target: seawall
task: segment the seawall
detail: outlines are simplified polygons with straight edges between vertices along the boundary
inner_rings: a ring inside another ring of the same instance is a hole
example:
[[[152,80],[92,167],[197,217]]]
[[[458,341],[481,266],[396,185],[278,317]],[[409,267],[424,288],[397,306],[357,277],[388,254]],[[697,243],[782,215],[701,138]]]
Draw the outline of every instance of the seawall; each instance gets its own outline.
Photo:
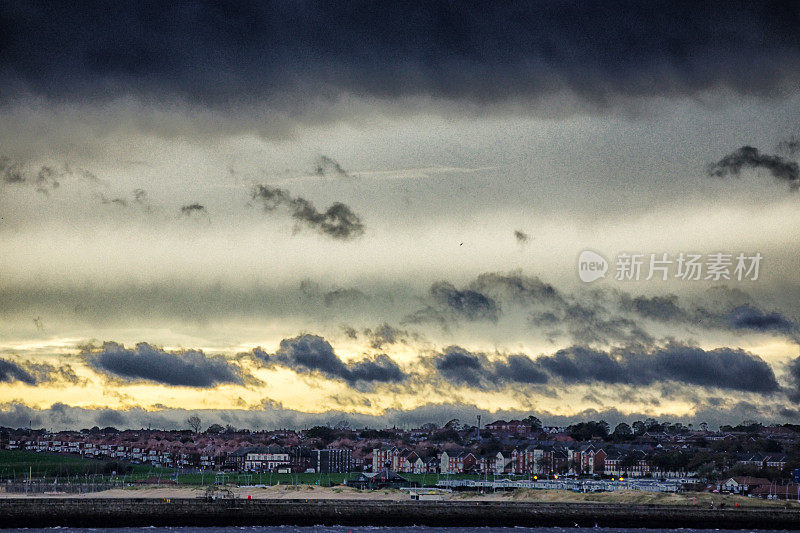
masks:
[[[577,526],[650,527],[654,528],[679,527],[730,529],[777,529],[800,530],[800,511],[766,507],[754,508],[701,509],[695,507],[561,503],[474,501],[411,501],[299,500],[175,499],[8,498],[0,500],[0,527],[48,527],[61,526],[84,527],[159,526],[309,525],[327,524],[358,525],[503,526]]]

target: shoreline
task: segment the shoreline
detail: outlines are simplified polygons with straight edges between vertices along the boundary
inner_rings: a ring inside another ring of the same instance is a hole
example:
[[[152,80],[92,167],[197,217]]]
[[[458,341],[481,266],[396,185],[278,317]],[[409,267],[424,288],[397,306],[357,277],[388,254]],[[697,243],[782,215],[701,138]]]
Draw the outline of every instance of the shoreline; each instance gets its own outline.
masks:
[[[616,504],[474,500],[422,501],[331,499],[250,499],[232,498],[209,500],[197,498],[69,498],[52,496],[41,498],[0,498],[0,527],[110,527],[163,526],[348,525],[353,526],[409,526],[416,525],[439,526],[519,526],[676,528],[747,529],[800,529],[800,511],[773,507],[731,508],[716,509],[681,506],[631,505]]]

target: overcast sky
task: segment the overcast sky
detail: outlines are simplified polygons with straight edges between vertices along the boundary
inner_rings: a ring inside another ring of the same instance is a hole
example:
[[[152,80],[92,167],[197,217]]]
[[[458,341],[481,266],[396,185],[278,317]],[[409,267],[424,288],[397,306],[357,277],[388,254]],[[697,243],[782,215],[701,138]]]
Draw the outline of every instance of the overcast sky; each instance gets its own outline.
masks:
[[[532,415],[554,423],[589,417],[615,422],[647,416],[689,422],[799,422],[800,374],[800,212],[800,5],[796,2],[570,2],[509,6],[473,3],[276,2],[257,6],[91,2],[80,6],[0,4],[0,424],[59,428],[98,425],[180,427],[194,411],[207,421],[261,428],[349,420],[362,426]],[[590,249],[609,262],[605,276],[590,283],[579,278],[578,256]],[[619,254],[643,254],[641,279],[616,280]],[[698,254],[705,269],[697,280],[677,276],[679,255]],[[736,276],[737,255],[760,256],[758,275]],[[707,276],[713,254],[732,254],[727,277]],[[651,255],[669,259],[667,278],[647,278]]]

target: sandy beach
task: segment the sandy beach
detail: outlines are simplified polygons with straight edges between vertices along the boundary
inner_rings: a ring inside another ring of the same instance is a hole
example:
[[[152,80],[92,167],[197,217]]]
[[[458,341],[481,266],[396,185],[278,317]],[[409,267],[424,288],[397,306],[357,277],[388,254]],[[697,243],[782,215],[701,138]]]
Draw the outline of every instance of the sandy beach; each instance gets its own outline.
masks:
[[[716,508],[764,507],[800,509],[800,503],[793,501],[773,501],[734,495],[726,495],[706,493],[654,493],[639,491],[623,491],[600,493],[578,493],[561,490],[521,490],[482,494],[470,492],[441,493],[444,500],[462,501],[590,503],[654,505],[683,505],[707,508],[713,503]],[[267,487],[226,487],[235,498],[266,500],[321,500],[406,501],[410,499],[409,492],[397,490],[386,490],[364,491],[344,486],[330,487],[321,487],[310,485],[284,485]],[[76,494],[55,493],[33,494],[10,493],[0,492],[0,498],[95,498],[168,499],[203,498],[206,494],[206,489],[199,487],[163,486],[152,485],[148,486],[134,486],[90,493]],[[218,496],[223,497],[226,493],[219,491]]]

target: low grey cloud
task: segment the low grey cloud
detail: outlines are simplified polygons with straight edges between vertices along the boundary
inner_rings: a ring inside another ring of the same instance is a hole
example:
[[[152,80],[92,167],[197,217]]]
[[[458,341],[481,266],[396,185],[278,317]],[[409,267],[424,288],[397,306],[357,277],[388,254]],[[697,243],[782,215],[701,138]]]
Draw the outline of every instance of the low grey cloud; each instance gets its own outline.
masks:
[[[6,156],[0,156],[0,184],[28,184],[33,185],[35,191],[47,195],[52,191],[59,188],[64,178],[78,178],[88,183],[97,184],[102,182],[94,174],[84,169],[74,169],[69,164],[57,165],[42,165],[32,168],[18,161],[14,161]]]
[[[21,183],[26,181],[26,177],[23,172],[18,163],[11,162],[7,156],[2,156],[0,159],[0,175],[2,175],[2,181],[6,183]]]
[[[575,303],[567,306],[558,318],[559,323],[565,326],[571,337],[574,341],[584,344],[599,344],[606,345],[611,343],[638,344],[650,344],[654,339],[635,320],[609,312],[598,306],[591,306]]]
[[[240,367],[218,355],[206,355],[202,350],[191,350],[170,352],[143,342],[137,343],[136,348],[130,349],[115,342],[106,342],[98,349],[86,349],[83,353],[88,364],[96,371],[126,381],[148,381],[165,385],[204,388],[209,388],[228,383],[241,385],[254,378],[245,374]]]
[[[500,307],[497,301],[480,291],[470,289],[458,290],[453,284],[443,281],[434,283],[430,288],[429,294],[439,307],[459,318],[463,318],[471,321],[478,320],[487,320],[496,322],[500,314]]]
[[[647,386],[672,381],[683,384],[765,394],[777,392],[780,388],[772,368],[758,356],[738,349],[726,348],[707,350],[679,343],[672,342],[665,345],[646,348],[599,350],[581,346],[573,346],[548,355],[533,357],[522,354],[492,359],[482,353],[474,353],[456,346],[447,347],[443,352],[432,357],[432,363],[438,373],[449,382],[485,389],[494,389],[509,383],[541,384],[554,381],[572,384],[623,384]]]
[[[320,155],[315,162],[314,173],[321,177],[329,177],[348,178],[352,177],[340,164],[337,160],[325,155]]]
[[[677,296],[672,294],[660,296],[654,296],[650,297],[644,296],[630,297],[626,294],[621,294],[621,306],[625,309],[636,313],[643,318],[650,319],[662,322],[678,322],[686,320],[689,315],[685,310],[680,307]]]
[[[691,307],[681,305],[676,295],[669,295],[648,297],[644,296],[631,297],[621,292],[619,298],[622,310],[634,313],[643,318],[668,324],[676,324],[713,330],[745,330],[754,332],[778,334],[795,341],[799,338],[800,326],[797,322],[776,311],[766,312],[751,302],[747,294],[732,294],[727,297],[712,298],[712,305],[704,304]]]
[[[363,332],[368,339],[372,348],[380,349],[387,345],[392,345],[398,343],[405,342],[410,337],[414,337],[408,331],[396,328],[385,322],[374,328],[366,328]]]
[[[125,208],[131,206],[140,208],[147,212],[153,211],[147,193],[144,189],[138,188],[132,191],[129,196],[121,196],[109,197],[102,193],[98,194],[101,203],[105,205],[112,205]]]
[[[329,342],[317,335],[306,334],[296,337],[282,340],[277,351],[271,355],[260,358],[268,365],[280,365],[301,373],[318,373],[328,378],[344,380],[350,384],[383,382],[388,383],[397,383],[404,380],[408,377],[393,360],[384,354],[377,355],[346,363],[341,360]]]
[[[495,298],[504,298],[522,304],[562,305],[566,302],[563,294],[552,285],[543,281],[535,276],[526,275],[518,271],[513,271],[508,273],[491,272],[480,274],[474,281],[470,283],[469,288],[484,294],[488,294]]]
[[[353,340],[357,340],[358,338],[358,331],[354,328],[352,326],[342,325],[341,328],[343,332],[346,337]]]
[[[349,288],[337,288],[332,290],[325,292],[322,297],[324,305],[328,307],[353,305],[365,302],[367,297],[364,293],[357,289]]]
[[[306,225],[334,239],[346,240],[355,238],[364,234],[365,227],[358,216],[346,205],[340,202],[335,202],[324,212],[319,212],[311,202],[301,197],[294,197],[286,190],[266,185],[260,184],[253,187],[251,194],[252,198],[261,202],[266,212],[273,211],[282,206],[287,208],[291,217],[298,222]]]
[[[790,136],[790,137],[779,142],[777,146],[778,151],[785,153],[791,156],[797,154],[800,150],[800,139],[796,136]]]
[[[230,424],[236,427],[252,429],[302,428],[318,425],[334,425],[342,419],[349,420],[351,427],[387,427],[408,425],[414,428],[432,422],[441,426],[450,420],[457,419],[466,424],[472,424],[477,414],[487,421],[498,419],[521,419],[533,413],[546,425],[565,426],[578,421],[604,420],[613,426],[621,422],[630,423],[652,417],[651,413],[643,412],[623,413],[613,408],[599,406],[564,416],[538,409],[509,409],[489,410],[473,404],[456,401],[445,403],[425,403],[412,409],[388,409],[376,415],[332,409],[319,413],[311,413],[285,408],[278,402],[265,398],[261,404],[250,409],[217,409],[191,410],[159,406],[154,409],[135,407],[124,409],[96,409],[67,406],[59,404],[43,409],[32,408],[17,400],[0,404],[0,427],[20,428],[76,429],[111,425],[120,429],[186,429],[186,418],[196,414],[207,424]],[[800,414],[794,407],[776,403],[759,402],[758,406],[748,402],[726,401],[713,401],[698,399],[692,415],[660,417],[662,421],[668,420],[685,424],[707,422],[711,428],[724,424],[737,424],[743,420],[756,418],[766,423],[783,423],[787,419],[800,420]]]
[[[101,194],[100,199],[101,203],[105,205],[116,205],[122,207],[127,207],[128,203],[126,199],[121,197],[109,198]]]
[[[764,154],[754,147],[748,146],[743,146],[707,167],[708,176],[723,178],[730,176],[739,176],[743,170],[754,170],[763,169],[767,171],[778,180],[789,184],[792,190],[796,190],[800,185],[800,167],[797,162],[789,160],[777,155]]]
[[[206,207],[196,202],[194,203],[188,204],[181,207],[180,210],[181,214],[186,216],[190,216],[197,213],[197,214],[206,212]]]
[[[519,244],[526,244],[530,241],[530,236],[528,234],[521,230],[515,230],[514,232],[514,236],[516,240]]]

